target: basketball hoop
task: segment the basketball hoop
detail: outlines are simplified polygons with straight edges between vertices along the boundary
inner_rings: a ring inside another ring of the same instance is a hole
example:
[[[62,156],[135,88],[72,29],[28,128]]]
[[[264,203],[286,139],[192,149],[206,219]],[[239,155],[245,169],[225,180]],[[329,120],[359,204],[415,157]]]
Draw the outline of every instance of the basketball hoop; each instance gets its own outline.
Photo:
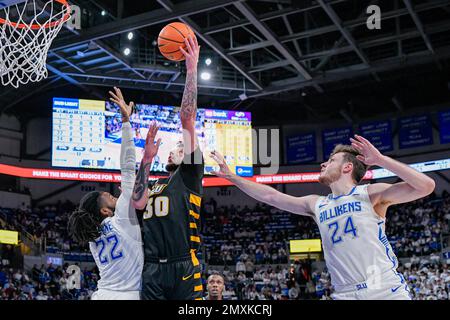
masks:
[[[49,75],[46,66],[47,55],[52,42],[62,28],[63,24],[71,18],[71,8],[67,0],[55,0],[47,1],[41,8],[38,4],[38,0],[26,0],[21,3],[0,9],[0,73],[1,81],[4,86],[11,85],[16,88],[23,84],[30,82],[38,82],[44,79]]]

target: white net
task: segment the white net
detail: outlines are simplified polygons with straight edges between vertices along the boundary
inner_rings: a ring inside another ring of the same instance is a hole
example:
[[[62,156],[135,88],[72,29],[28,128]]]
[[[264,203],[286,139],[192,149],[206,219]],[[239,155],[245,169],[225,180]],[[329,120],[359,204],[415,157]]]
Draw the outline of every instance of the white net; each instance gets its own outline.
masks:
[[[64,24],[70,17],[70,13],[71,9],[66,0],[47,1],[46,3],[42,3],[37,0],[27,0],[22,3],[13,5],[0,10],[0,73],[1,81],[4,86],[10,85],[16,88],[30,82],[38,82],[46,78],[48,74],[46,66],[47,55],[52,42],[59,32]]]

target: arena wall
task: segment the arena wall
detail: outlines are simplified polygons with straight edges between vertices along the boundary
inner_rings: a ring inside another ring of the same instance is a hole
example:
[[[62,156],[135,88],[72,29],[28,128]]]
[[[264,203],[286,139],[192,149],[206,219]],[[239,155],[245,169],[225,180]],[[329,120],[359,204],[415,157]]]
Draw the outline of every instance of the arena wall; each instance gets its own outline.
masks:
[[[0,191],[0,206],[3,208],[20,208],[22,205],[29,206],[31,205],[31,199],[30,195],[21,194],[17,193],[2,191]]]
[[[15,165],[24,167],[51,168],[51,118],[36,118],[27,122],[25,126],[25,136],[21,132],[21,125],[18,119],[12,116],[2,115],[0,119],[0,163]],[[106,184],[84,182],[77,184],[71,181],[62,181],[27,179],[18,179],[21,190],[29,188],[34,200],[44,197],[66,187],[66,190],[42,201],[41,204],[53,203],[59,200],[64,201],[68,200],[77,202],[87,190],[100,190],[109,191],[111,187]],[[403,150],[398,149],[396,138],[394,138],[394,151],[389,154],[406,163],[411,163],[449,158],[448,146],[439,144],[438,131],[434,129],[434,139],[435,143],[433,146]],[[321,130],[325,128],[344,126],[349,124],[337,121],[332,123],[318,124],[295,124],[281,127],[280,138],[281,143],[279,152],[285,154],[284,137],[312,130],[316,132],[318,161],[321,157],[322,151],[321,140]],[[235,188],[207,188],[205,192],[205,198],[212,197],[220,204],[227,205],[236,203],[253,205],[257,202]],[[299,196],[310,194],[325,194],[329,192],[327,188],[316,183],[306,183],[304,184],[290,184],[277,186],[278,190],[292,195]],[[439,195],[445,190],[449,191],[450,170],[428,174],[437,182],[436,191]],[[279,173],[302,172],[318,172],[320,167],[320,160],[315,164],[288,166],[284,165],[279,167]],[[261,158],[257,154],[254,148],[254,159],[257,164],[255,168],[255,175],[260,173]],[[279,126],[256,127],[258,135],[264,130],[280,129]],[[272,150],[270,135],[266,141],[269,145],[266,153],[271,156]],[[278,166],[280,162],[275,160],[273,165]],[[396,181],[396,179],[382,180],[388,182]],[[20,154],[21,149],[25,151],[25,155]],[[25,144],[25,148],[21,148],[21,144]],[[383,118],[371,120],[382,120],[387,118]],[[279,160],[284,160],[282,156]]]
[[[2,162],[1,159],[5,156],[20,157],[20,150],[21,142],[23,139],[23,134],[21,131],[21,126],[19,121],[16,117],[3,114],[0,114],[0,163]]]

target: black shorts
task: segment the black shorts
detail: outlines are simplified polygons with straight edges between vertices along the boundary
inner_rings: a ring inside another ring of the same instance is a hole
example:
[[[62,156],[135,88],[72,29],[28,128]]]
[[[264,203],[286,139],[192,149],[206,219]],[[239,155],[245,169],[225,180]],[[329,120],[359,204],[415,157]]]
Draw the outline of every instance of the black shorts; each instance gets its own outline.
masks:
[[[147,259],[143,269],[142,278],[141,300],[201,300],[203,295],[203,288],[201,276],[201,266],[196,257],[187,256],[177,259],[151,259]]]

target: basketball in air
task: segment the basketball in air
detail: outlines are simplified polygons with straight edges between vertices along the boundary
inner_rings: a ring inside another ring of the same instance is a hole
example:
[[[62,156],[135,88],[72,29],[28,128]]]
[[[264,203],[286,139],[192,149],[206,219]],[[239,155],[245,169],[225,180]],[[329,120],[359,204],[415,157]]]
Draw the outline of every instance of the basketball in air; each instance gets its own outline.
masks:
[[[183,54],[179,48],[180,46],[186,51],[186,46],[184,40],[190,35],[195,38],[195,35],[191,28],[187,25],[183,23],[179,22],[174,22],[165,26],[161,31],[158,37],[158,46],[160,51],[163,56],[170,60],[175,61],[183,61],[185,58]]]

